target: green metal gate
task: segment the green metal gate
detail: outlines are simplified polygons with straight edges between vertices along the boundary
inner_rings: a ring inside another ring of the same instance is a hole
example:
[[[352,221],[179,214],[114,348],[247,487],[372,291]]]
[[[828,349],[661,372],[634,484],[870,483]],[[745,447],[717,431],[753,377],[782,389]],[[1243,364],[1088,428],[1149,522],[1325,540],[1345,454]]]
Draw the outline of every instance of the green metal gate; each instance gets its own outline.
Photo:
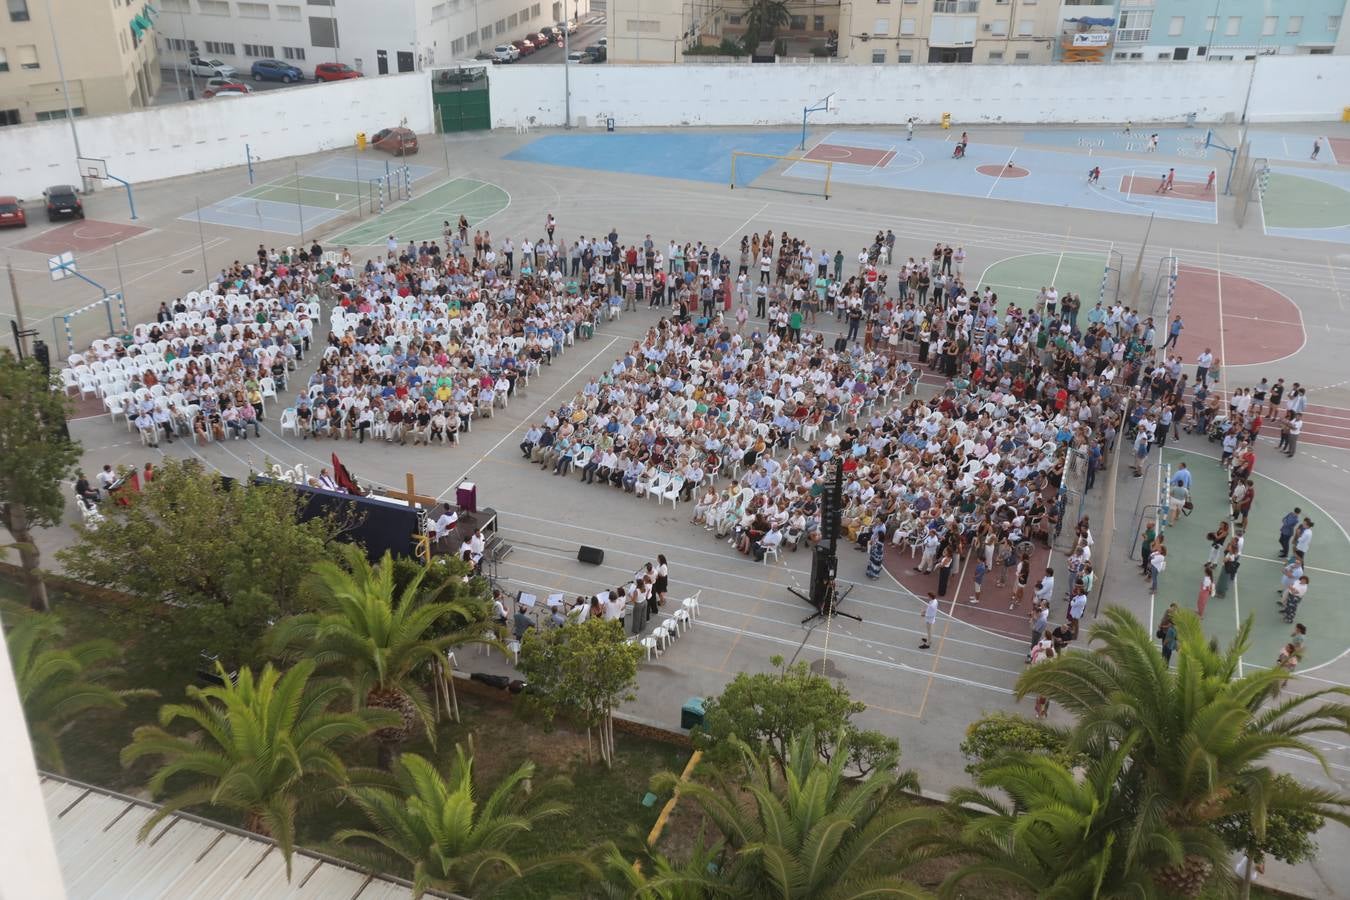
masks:
[[[433,74],[433,96],[437,129],[440,134],[489,129],[491,124],[487,66],[463,66],[438,71]]]

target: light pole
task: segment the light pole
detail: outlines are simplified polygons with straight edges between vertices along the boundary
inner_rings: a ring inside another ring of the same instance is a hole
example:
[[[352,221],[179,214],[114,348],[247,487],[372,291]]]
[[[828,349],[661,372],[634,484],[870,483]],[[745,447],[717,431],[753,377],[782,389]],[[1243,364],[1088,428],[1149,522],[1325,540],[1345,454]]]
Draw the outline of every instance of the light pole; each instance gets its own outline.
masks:
[[[185,19],[183,7],[179,7],[180,31],[182,38],[185,58],[187,61],[187,66],[189,77],[189,89],[187,99],[191,100],[195,99],[195,75],[192,69],[190,44],[187,38]]]
[[[54,13],[53,9],[55,0],[48,0],[47,9],[47,14],[49,26],[59,78],[61,83],[63,100],[72,135],[76,157],[82,157],[76,124],[70,100],[68,85],[65,76],[61,57],[58,37],[54,22]],[[83,173],[80,180],[83,187]]]

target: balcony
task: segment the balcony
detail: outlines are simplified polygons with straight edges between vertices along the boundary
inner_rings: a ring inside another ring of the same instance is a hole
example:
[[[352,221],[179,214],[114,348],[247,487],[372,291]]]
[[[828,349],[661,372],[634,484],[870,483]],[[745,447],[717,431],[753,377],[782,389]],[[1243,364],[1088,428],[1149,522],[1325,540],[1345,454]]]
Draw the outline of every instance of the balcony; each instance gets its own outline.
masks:
[[[979,12],[979,0],[934,0],[933,12],[943,14],[974,14]]]
[[[1114,42],[1113,30],[1106,28],[1092,28],[1084,30],[1066,23],[1059,40],[1061,60],[1066,63],[1102,63],[1109,59]]]

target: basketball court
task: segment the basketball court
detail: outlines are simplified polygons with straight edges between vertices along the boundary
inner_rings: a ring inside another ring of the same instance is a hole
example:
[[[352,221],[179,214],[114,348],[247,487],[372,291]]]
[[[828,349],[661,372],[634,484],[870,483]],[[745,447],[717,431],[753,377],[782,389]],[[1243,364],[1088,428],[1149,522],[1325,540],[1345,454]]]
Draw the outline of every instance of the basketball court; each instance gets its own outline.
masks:
[[[1266,189],[1261,199],[1262,224],[1266,235],[1337,242],[1350,245],[1350,171],[1324,169],[1279,167],[1270,170]],[[1345,156],[1350,161],[1350,149]]]
[[[330,243],[340,246],[384,246],[389,235],[396,235],[401,242],[442,240],[444,221],[456,226],[461,215],[467,219],[471,228],[476,228],[507,208],[511,201],[510,195],[498,185],[469,178],[457,178],[440,185],[362,223],[329,238]]]
[[[856,147],[822,142],[814,146],[804,154],[804,159],[854,166],[858,166],[870,169],[885,168],[897,155],[894,147],[883,149],[868,147]]]
[[[1289,358],[1301,350],[1307,339],[1302,314],[1297,305],[1283,293],[1259,281],[1214,269],[1188,264],[1183,261],[1179,264],[1173,313],[1182,316],[1185,327],[1177,344],[1181,358],[1190,364],[1207,346],[1225,367],[1270,364]],[[1158,322],[1159,333],[1164,333],[1167,323]],[[1240,384],[1251,380],[1243,375]]]
[[[100,251],[150,230],[144,227],[125,223],[116,223],[85,219],[61,225],[48,230],[16,245],[18,248],[51,255],[69,251],[88,253]]]

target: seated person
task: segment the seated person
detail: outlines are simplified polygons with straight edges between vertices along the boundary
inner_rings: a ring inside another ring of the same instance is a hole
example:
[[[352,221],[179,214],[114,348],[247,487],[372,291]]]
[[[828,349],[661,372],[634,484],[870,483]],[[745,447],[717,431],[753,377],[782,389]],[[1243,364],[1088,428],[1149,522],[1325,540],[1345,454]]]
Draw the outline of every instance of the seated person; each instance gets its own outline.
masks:
[[[535,622],[524,605],[518,605],[513,621],[513,633],[517,641],[522,641],[525,634],[529,629],[535,627]]]
[[[83,471],[77,471],[77,479],[75,485],[75,491],[77,495],[85,504],[88,508],[93,508],[95,504],[101,502],[101,498],[97,490],[93,488]]]
[[[767,550],[780,548],[783,540],[783,535],[781,531],[775,527],[771,527],[754,545],[754,556],[757,561],[762,561]]]

